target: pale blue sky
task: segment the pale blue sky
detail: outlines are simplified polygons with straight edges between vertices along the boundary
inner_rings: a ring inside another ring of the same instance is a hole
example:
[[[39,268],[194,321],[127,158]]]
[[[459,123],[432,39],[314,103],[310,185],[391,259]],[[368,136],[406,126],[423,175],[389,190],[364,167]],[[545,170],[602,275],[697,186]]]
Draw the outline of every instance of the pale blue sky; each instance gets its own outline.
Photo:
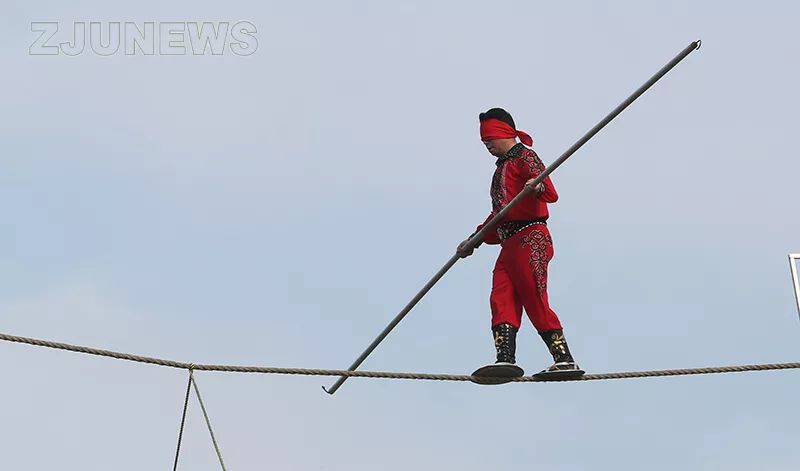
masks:
[[[797,361],[800,332],[785,254],[800,251],[796,143],[800,77],[798,7],[790,2],[617,2],[607,7],[588,2],[185,2],[41,1],[6,4],[1,18],[0,205],[5,229],[0,234],[0,331],[189,361],[344,369],[485,217],[493,162],[478,140],[477,112],[503,105],[532,137],[547,164],[690,42],[702,37],[703,45],[553,175],[562,199],[551,208],[556,257],[551,267],[550,294],[579,363],[590,372]],[[197,374],[229,469],[333,470],[484,469],[525,470],[796,470],[800,464],[799,374],[789,372],[565,384],[525,384],[490,388],[458,383],[351,380],[332,398],[320,389],[330,378]],[[0,401],[0,447],[5,469],[143,470],[168,468],[172,462],[186,377],[179,371],[0,343],[3,385]],[[466,373],[493,358],[487,302],[496,247],[481,247],[471,259],[460,262],[364,364],[364,369]],[[249,57],[28,56],[31,21],[252,21],[258,28],[259,50]],[[191,404],[180,469],[213,470],[218,467],[197,405]],[[519,362],[531,373],[547,365],[547,353],[527,322],[520,337]]]

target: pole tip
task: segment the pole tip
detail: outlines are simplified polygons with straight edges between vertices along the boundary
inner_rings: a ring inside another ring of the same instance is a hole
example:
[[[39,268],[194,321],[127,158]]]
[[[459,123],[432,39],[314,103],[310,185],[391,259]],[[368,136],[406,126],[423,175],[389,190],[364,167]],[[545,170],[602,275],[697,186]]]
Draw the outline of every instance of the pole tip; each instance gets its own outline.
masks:
[[[321,386],[322,388],[327,394],[332,395],[333,395],[335,391],[329,391],[326,387],[322,386]]]
[[[701,39],[697,39],[695,42],[696,46],[695,45],[695,50],[699,50],[702,44],[702,43]]]

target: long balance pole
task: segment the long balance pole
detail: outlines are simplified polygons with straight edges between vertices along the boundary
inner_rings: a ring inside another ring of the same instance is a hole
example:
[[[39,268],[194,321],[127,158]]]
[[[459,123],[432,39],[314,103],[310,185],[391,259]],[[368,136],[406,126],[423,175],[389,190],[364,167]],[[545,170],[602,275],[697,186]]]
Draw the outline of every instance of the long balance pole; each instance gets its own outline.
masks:
[[[512,208],[533,191],[535,187],[553,172],[581,147],[654,84],[691,53],[701,47],[701,40],[697,40],[691,43],[603,119],[561,155],[552,165],[548,167],[537,177],[527,182],[523,190],[500,211],[479,231],[471,237],[466,248],[473,248],[483,240],[484,235],[495,227]],[[412,309],[459,259],[459,255],[453,255],[447,262],[414,297],[354,362],[348,370],[354,372],[362,363]],[[347,377],[341,376],[330,389],[322,388],[330,394],[334,394],[341,385],[346,381]]]

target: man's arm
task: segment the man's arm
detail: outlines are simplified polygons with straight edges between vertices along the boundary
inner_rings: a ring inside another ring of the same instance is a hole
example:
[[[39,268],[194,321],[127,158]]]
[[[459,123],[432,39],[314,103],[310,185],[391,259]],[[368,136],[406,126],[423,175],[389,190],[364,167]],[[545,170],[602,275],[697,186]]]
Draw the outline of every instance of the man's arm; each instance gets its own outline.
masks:
[[[482,242],[487,244],[492,245],[500,244],[501,242],[498,235],[496,229],[491,229],[493,230],[487,231]],[[495,212],[491,212],[484,222],[477,227],[473,235],[480,231],[484,227],[488,224],[491,219],[495,216]]]
[[[475,248],[479,247],[482,243],[486,243],[492,245],[500,244],[500,239],[495,230],[491,230],[486,233],[483,240],[470,250],[468,252],[465,247],[468,241],[478,232],[494,217],[494,213],[490,213],[486,220],[476,228],[476,231],[458,245],[456,252],[462,259],[472,255]]]

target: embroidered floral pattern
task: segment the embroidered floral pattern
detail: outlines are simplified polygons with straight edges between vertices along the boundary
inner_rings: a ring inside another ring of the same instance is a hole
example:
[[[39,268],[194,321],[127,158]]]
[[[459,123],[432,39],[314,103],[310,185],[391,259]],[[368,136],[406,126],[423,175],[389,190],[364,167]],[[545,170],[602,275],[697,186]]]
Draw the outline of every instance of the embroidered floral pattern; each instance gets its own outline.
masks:
[[[490,193],[494,212],[497,213],[504,207],[507,202],[507,194],[505,172],[506,174],[506,166],[501,163],[495,171],[491,184]]]
[[[523,150],[529,150],[521,144],[517,143],[505,155],[497,160],[496,164],[497,168],[494,173],[490,190],[490,194],[492,199],[493,210],[495,213],[501,210],[511,200],[508,196],[508,190],[506,184],[507,179],[506,174],[509,163],[523,154]]]
[[[508,150],[503,158],[506,159],[513,159],[518,157],[524,153],[525,150],[531,150],[520,143],[517,143]]]
[[[535,177],[541,174],[546,168],[544,164],[538,156],[534,151],[530,149],[526,149],[526,151],[522,153],[522,157],[524,162],[528,167],[531,174]]]
[[[531,249],[531,253],[529,263],[533,271],[539,293],[542,294],[547,290],[547,269],[549,260],[547,254],[548,248],[552,247],[553,243],[551,235],[547,232],[534,229],[522,238],[522,246],[528,245]]]

